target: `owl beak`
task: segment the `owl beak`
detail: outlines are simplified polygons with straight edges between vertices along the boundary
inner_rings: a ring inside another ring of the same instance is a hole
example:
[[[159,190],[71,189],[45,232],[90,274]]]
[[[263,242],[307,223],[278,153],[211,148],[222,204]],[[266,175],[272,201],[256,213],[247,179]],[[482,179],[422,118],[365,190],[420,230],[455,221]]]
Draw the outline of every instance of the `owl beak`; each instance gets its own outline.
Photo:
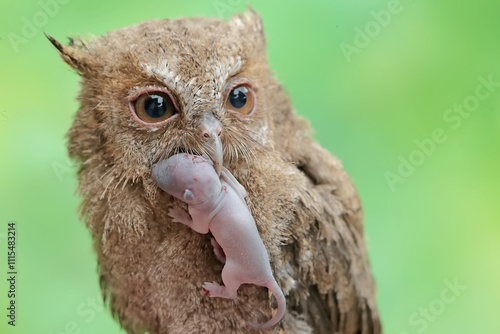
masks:
[[[219,176],[220,176],[223,164],[223,148],[221,140],[222,129],[222,125],[220,121],[210,112],[204,112],[198,124],[198,126],[203,143],[202,145],[207,154],[209,159],[214,163],[214,168]]]

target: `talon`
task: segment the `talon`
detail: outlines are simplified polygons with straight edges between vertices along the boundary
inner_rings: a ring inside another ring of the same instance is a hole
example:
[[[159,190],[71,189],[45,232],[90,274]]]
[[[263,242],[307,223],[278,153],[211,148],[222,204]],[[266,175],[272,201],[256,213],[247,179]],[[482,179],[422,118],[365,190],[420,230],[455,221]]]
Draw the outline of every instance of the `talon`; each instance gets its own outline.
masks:
[[[202,288],[202,291],[204,295],[206,295],[210,296],[210,291],[204,288]]]

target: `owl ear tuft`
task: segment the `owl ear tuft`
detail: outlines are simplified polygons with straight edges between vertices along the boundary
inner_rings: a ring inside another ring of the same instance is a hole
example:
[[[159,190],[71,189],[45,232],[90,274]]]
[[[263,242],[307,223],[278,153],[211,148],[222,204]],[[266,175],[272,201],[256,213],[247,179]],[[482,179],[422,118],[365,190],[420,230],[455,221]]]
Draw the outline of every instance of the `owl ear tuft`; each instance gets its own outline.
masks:
[[[263,30],[263,26],[262,19],[259,13],[254,10],[248,5],[246,11],[242,14],[238,14],[233,16],[232,20],[237,22],[239,25],[244,24],[246,30],[253,33],[256,38],[262,41],[264,45],[266,44],[264,31]]]
[[[248,5],[243,17],[253,29],[254,31],[259,33],[263,36],[264,36],[263,25],[261,15],[256,11],[252,9],[250,5]]]
[[[72,38],[69,38],[70,42],[68,45],[63,45],[52,36],[48,35],[44,32],[46,37],[59,52],[64,62],[65,62],[74,69],[81,73],[88,71],[88,66],[84,58],[84,51],[83,49],[85,46],[82,41],[76,41]]]

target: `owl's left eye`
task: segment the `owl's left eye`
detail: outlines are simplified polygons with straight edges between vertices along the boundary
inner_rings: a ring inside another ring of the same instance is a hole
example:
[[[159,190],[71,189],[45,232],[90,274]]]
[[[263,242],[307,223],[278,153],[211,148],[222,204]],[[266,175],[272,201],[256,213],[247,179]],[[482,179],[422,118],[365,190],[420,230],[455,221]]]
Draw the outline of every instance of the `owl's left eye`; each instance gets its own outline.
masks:
[[[130,103],[131,109],[137,120],[146,125],[158,125],[158,124],[166,121],[174,115],[176,114],[176,109],[171,97],[168,93],[161,91],[149,91],[142,94]]]
[[[255,108],[255,95],[253,91],[249,85],[243,84],[232,88],[227,97],[225,104],[226,109],[236,112],[240,114],[248,116],[252,114]]]

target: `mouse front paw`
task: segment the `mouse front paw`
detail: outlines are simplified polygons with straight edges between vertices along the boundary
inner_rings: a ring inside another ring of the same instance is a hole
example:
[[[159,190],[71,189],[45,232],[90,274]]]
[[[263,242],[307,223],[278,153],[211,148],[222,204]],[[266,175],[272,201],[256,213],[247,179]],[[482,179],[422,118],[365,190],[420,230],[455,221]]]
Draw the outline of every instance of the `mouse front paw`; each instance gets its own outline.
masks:
[[[204,294],[210,297],[220,297],[221,292],[223,287],[220,285],[214,282],[213,283],[207,282],[205,282],[202,287],[204,288],[202,290]]]
[[[169,215],[172,219],[173,222],[181,223],[186,225],[190,224],[192,220],[189,214],[184,210],[178,207],[173,208],[169,210]]]

